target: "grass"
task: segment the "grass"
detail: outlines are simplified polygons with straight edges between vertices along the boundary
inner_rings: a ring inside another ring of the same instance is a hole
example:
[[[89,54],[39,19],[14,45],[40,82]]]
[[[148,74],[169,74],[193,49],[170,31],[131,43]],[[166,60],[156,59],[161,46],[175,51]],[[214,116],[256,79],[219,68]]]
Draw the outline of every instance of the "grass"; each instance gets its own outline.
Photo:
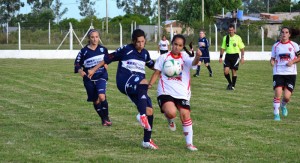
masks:
[[[156,99],[156,86],[148,91],[152,98],[155,111],[153,138],[160,148],[156,151],[142,149],[140,145],[143,133],[141,128],[134,118],[137,112],[135,107],[126,96],[122,95],[116,88],[115,81],[116,63],[111,64],[109,68],[109,77],[107,94],[110,110],[110,116],[113,123],[113,127],[103,127],[91,104],[86,102],[86,93],[79,75],[73,73],[73,60],[0,59],[1,76],[0,81],[0,162],[300,162],[299,153],[300,153],[299,124],[300,111],[298,107],[300,103],[298,99],[300,91],[297,83],[291,102],[288,104],[289,112],[288,118],[282,117],[282,121],[276,123],[273,119],[273,110],[272,71],[268,61],[249,61],[239,67],[236,91],[225,91],[227,84],[222,72],[222,65],[213,60],[211,64],[214,74],[213,78],[208,78],[208,71],[202,66],[200,78],[192,78],[192,93],[191,104],[194,134],[194,143],[200,151],[192,152],[185,150],[185,143],[179,118],[176,119],[177,131],[173,132],[169,131],[164,117],[159,111]],[[152,73],[148,70],[148,79]]]

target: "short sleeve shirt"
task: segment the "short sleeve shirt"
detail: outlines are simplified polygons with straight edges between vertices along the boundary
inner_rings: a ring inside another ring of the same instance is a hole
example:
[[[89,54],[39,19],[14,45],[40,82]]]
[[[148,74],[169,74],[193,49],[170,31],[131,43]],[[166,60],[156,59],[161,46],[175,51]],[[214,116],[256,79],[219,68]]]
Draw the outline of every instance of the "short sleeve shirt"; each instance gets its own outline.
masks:
[[[240,36],[239,36],[235,34],[235,35],[231,37],[229,35],[229,46],[227,47],[226,43],[226,39],[227,35],[223,37],[223,40],[221,48],[226,50],[226,54],[233,54],[240,53],[240,49],[243,49],[245,46]]]

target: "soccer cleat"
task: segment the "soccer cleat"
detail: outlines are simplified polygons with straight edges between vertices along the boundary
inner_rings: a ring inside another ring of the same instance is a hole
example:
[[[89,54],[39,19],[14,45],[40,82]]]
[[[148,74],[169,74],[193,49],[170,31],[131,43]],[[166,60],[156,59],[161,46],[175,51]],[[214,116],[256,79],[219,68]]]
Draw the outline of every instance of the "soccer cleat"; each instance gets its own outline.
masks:
[[[280,115],[279,114],[275,114],[274,117],[275,122],[276,121],[280,121],[281,119],[280,120]]]
[[[139,113],[136,117],[139,122],[141,125],[143,127],[149,131],[151,131],[151,127],[149,123],[146,115],[145,114],[141,115]]]
[[[171,131],[176,131],[176,125],[174,121],[174,119],[171,119],[167,118],[168,122],[168,126]]]
[[[199,75],[197,74],[192,75],[195,77],[199,77]]]
[[[283,116],[287,116],[288,115],[288,111],[286,107],[281,107],[282,114]]]
[[[232,90],[232,85],[230,84],[229,83],[226,89],[227,90]]]
[[[235,87],[233,86],[232,85],[231,90],[235,90]]]
[[[102,120],[102,125],[105,126],[111,126],[112,124],[112,123],[109,118],[108,116],[107,118]]]
[[[213,73],[211,73],[210,72],[209,77],[212,77],[213,75]]]
[[[193,151],[198,151],[198,150],[194,145],[190,144],[189,144],[186,146],[188,150]]]
[[[154,143],[152,139],[150,139],[150,142],[146,142],[142,141],[142,147],[148,149],[154,149],[154,150],[158,149],[158,146]]]

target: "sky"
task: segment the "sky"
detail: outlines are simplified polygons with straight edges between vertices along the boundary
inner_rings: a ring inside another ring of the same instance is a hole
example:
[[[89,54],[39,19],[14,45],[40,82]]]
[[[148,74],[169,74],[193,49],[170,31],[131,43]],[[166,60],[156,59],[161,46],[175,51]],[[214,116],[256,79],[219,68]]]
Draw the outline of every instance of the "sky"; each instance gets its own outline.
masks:
[[[67,18],[73,18],[78,19],[78,20],[83,18],[84,17],[80,16],[78,7],[80,3],[80,0],[61,0],[62,4],[62,9],[64,8],[68,8],[68,12],[64,15],[63,15],[62,19]],[[121,15],[125,15],[125,14],[122,9],[118,9],[116,5],[116,1],[114,0],[107,0],[108,4],[108,17],[112,17],[111,18]],[[96,17],[101,18],[106,17],[106,0],[92,0],[97,2],[96,3],[94,7],[95,10],[96,8]],[[20,13],[25,14],[29,13],[31,10],[31,6],[30,6],[25,2],[28,0],[21,0],[22,3],[23,1],[25,5],[22,9],[21,7]]]

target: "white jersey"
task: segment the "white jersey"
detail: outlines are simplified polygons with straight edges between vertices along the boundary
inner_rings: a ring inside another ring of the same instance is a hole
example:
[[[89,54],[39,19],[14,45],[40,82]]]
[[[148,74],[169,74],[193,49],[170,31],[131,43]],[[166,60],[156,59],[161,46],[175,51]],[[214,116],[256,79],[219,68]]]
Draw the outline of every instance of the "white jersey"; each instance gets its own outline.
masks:
[[[192,67],[193,58],[189,57],[189,55],[185,53],[181,53],[181,55],[176,58],[171,52],[159,56],[154,66],[155,69],[161,71],[160,79],[159,79],[157,91],[158,96],[163,95],[169,95],[177,99],[184,99],[189,101],[191,96],[190,79],[190,70]],[[163,65],[165,61],[171,60],[172,59],[176,60],[181,64],[182,68],[182,72],[177,76],[173,77],[167,77],[162,71]]]
[[[298,44],[292,41],[288,41],[287,43],[283,43],[279,42],[275,43],[272,48],[272,52],[271,57],[275,59],[275,63],[273,69],[273,75],[296,75],[297,73],[297,68],[296,64],[294,64],[290,67],[287,66],[287,63],[292,60],[296,59],[297,57],[295,54],[295,52],[299,51],[299,47]]]
[[[160,40],[159,44],[158,44],[160,48],[160,50],[168,50],[169,42],[168,40],[162,41],[164,40]]]

